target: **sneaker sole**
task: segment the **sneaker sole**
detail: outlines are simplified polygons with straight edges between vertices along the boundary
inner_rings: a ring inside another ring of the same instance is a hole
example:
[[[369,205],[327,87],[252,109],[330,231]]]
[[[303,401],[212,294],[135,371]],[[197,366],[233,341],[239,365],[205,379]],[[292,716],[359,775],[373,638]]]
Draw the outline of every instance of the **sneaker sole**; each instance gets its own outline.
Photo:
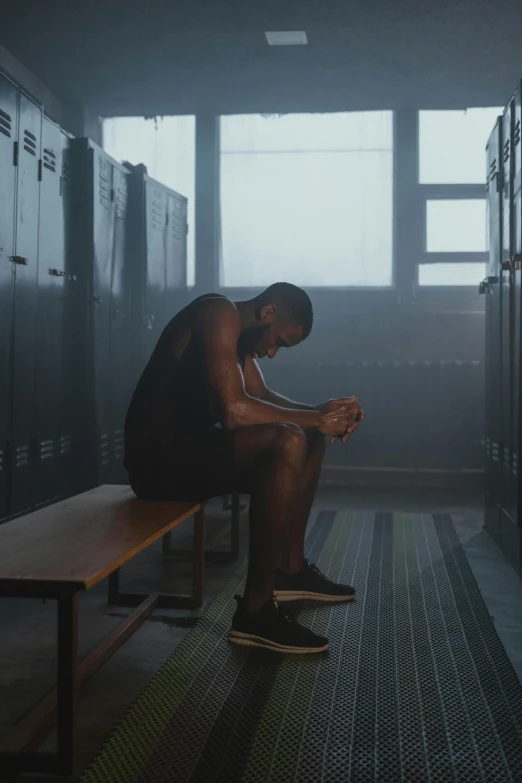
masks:
[[[232,630],[229,634],[228,639],[230,642],[242,646],[255,647],[281,653],[304,654],[311,654],[326,651],[330,648],[329,643],[320,647],[298,647],[282,645],[265,638]]]
[[[346,602],[355,599],[355,594],[347,596],[330,595],[303,591],[275,591],[274,593],[278,601],[279,602],[303,600],[309,600],[327,602]]]

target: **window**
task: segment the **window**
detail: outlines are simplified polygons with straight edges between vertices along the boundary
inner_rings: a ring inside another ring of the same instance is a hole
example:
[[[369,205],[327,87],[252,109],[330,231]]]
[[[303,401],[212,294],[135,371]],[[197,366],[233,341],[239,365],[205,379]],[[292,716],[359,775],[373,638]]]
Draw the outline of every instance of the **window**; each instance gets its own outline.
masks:
[[[226,287],[262,287],[279,280],[310,287],[387,286],[392,285],[392,243],[393,129],[391,112],[229,116],[221,118],[221,177],[222,253],[221,284]]]
[[[466,111],[420,111],[419,116],[419,183],[424,184],[482,184],[485,180],[486,165],[485,160],[485,147],[498,116],[503,112],[503,108],[473,108]]]
[[[152,120],[143,118],[129,117],[106,119],[103,124],[103,138],[105,151],[119,161],[126,160],[133,164],[145,164],[149,175],[163,184],[188,198],[188,215],[189,233],[187,239],[187,284],[192,287],[195,282],[195,230],[195,118],[191,116],[173,116]]]
[[[439,253],[486,252],[486,203],[484,199],[470,199],[466,200],[430,200],[426,202],[426,251]]]
[[[445,263],[423,264],[419,265],[419,277],[418,281],[420,286],[473,286],[477,288],[486,275],[486,263],[450,263]]]
[[[486,145],[503,108],[471,108],[465,111],[419,111],[419,195],[425,206],[425,233],[422,250],[424,254],[418,269],[418,286],[477,286],[485,275],[488,245],[487,233],[487,214],[484,188],[486,177]]]

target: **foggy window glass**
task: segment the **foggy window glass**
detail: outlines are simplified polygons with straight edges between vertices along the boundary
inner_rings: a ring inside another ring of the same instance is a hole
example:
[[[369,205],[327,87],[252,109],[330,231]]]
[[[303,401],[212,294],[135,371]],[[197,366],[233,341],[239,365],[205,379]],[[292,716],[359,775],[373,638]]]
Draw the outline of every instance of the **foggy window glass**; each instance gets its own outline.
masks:
[[[103,145],[106,152],[118,161],[128,161],[134,165],[144,164],[150,176],[166,186],[188,198],[188,218],[189,231],[187,239],[187,286],[194,286],[195,280],[195,116],[172,116],[156,119],[148,119],[136,117],[128,117],[105,119],[103,123]]]
[[[478,289],[479,284],[486,276],[486,263],[450,263],[420,264],[418,280],[420,286],[474,286]]]
[[[487,252],[486,202],[482,199],[454,200],[430,200],[426,202],[426,229],[427,252]]]
[[[392,158],[393,136],[392,112],[366,112],[362,113],[227,116],[221,118],[221,176],[222,263],[221,284],[226,287],[260,287],[282,280],[305,286],[390,286],[392,282]]]
[[[500,108],[475,108],[464,111],[419,111],[419,183],[424,184],[479,184],[485,181],[486,164],[485,159],[485,147],[498,117],[504,110]]]

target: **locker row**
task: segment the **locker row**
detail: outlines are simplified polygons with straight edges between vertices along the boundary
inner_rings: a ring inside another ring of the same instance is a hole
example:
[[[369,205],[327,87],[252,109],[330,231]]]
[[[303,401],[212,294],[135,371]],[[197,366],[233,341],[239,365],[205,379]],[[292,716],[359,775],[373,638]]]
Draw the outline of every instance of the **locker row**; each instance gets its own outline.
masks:
[[[522,497],[519,467],[522,419],[520,413],[522,400],[521,371],[521,344],[522,207],[521,188],[522,166],[521,122],[522,83],[517,89],[496,124],[487,144],[487,178],[486,191],[488,214],[489,255],[486,278],[481,288],[486,297],[486,391],[485,437],[485,526],[517,570],[522,570]]]
[[[88,139],[76,139],[48,119],[38,105],[0,73],[0,520],[101,483],[126,482],[122,465],[124,418],[132,391],[165,324],[185,301],[186,284],[187,199],[148,177],[143,166],[120,165]]]

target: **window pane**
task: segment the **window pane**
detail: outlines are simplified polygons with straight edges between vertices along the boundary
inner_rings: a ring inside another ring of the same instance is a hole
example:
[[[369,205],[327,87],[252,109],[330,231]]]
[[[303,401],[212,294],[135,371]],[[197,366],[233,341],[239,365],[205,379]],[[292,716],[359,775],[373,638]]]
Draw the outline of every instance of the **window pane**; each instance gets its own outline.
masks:
[[[504,110],[500,108],[477,108],[464,111],[419,111],[419,183],[424,184],[471,184],[484,182],[486,169],[485,156],[485,146],[498,117]]]
[[[461,200],[431,200],[426,202],[426,252],[487,252],[486,200],[479,199]]]
[[[478,288],[479,284],[486,276],[486,263],[453,263],[448,263],[423,264],[419,265],[418,281],[420,286],[474,286]]]
[[[152,120],[136,117],[129,117],[106,119],[103,124],[103,139],[105,151],[119,161],[128,161],[133,164],[145,164],[149,175],[166,186],[188,198],[188,217],[189,233],[187,239],[187,284],[192,287],[195,282],[195,255],[194,251],[195,233],[195,116],[173,116]]]
[[[226,287],[256,287],[282,280],[305,286],[391,286],[392,279],[392,112],[370,112],[347,114],[270,116],[253,115],[222,117],[221,124],[222,285]]]

